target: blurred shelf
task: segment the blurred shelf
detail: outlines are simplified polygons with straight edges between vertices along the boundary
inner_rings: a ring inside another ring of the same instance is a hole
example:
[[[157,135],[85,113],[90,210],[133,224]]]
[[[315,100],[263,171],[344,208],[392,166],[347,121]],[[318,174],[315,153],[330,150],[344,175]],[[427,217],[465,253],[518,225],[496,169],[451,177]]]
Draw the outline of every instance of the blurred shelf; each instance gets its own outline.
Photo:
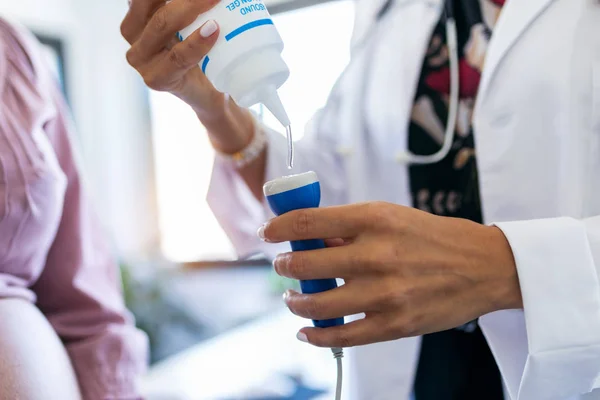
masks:
[[[260,261],[230,263],[216,262],[178,268],[166,268],[154,265],[139,265],[135,269],[138,273],[131,273],[126,280],[128,306],[135,315],[138,326],[149,335],[151,347],[151,362],[155,363],[186,350],[193,346],[263,317],[283,307],[281,296],[283,289],[269,262]]]
[[[241,324],[263,316],[279,308],[282,304],[281,295],[272,289],[271,280],[272,269],[270,265],[249,263],[239,264],[222,264],[211,267],[207,265],[201,268],[185,269],[174,274],[170,283],[170,289],[180,297],[182,301],[189,305],[190,312],[205,323],[220,332],[233,328]]]

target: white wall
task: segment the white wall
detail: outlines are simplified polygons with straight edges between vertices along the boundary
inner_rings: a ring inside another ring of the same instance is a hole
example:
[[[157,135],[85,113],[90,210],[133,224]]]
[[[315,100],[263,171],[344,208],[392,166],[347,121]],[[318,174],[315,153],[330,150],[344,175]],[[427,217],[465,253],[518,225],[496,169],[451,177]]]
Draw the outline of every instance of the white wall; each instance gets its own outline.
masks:
[[[99,213],[113,237],[119,253],[126,258],[136,259],[150,255],[158,249],[158,234],[155,198],[150,123],[145,89],[137,74],[127,65],[124,55],[128,46],[119,33],[120,22],[126,11],[127,0],[105,0],[101,1],[83,0],[3,0],[0,5],[0,16],[15,19],[37,32],[60,37],[66,44],[67,68],[69,93],[84,160],[85,168]]]

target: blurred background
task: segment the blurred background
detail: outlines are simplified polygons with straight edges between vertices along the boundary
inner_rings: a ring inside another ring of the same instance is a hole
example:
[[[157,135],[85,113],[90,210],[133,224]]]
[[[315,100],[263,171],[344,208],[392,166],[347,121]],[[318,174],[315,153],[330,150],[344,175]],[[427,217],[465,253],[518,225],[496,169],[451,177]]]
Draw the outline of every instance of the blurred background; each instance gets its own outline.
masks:
[[[213,154],[203,128],[187,106],[168,94],[149,91],[135,71],[126,62],[127,43],[120,37],[119,27],[127,9],[127,0],[21,0],[0,2],[0,16],[20,23],[32,31],[44,45],[72,111],[83,167],[98,211],[112,240],[115,255],[120,261],[127,303],[137,318],[137,324],[150,336],[152,369],[142,382],[149,399],[310,399],[329,398],[336,367],[328,350],[311,349],[296,342],[295,332],[306,323],[283,311],[281,292],[294,283],[275,278],[268,262],[259,257],[252,260],[237,260],[230,243],[212,214],[205,199],[211,173]],[[280,93],[295,127],[296,139],[302,138],[302,128],[316,110],[324,105],[329,91],[348,62],[354,10],[352,0],[265,0],[286,46],[283,56],[291,70],[291,77]],[[265,122],[279,129],[272,116],[262,113]]]

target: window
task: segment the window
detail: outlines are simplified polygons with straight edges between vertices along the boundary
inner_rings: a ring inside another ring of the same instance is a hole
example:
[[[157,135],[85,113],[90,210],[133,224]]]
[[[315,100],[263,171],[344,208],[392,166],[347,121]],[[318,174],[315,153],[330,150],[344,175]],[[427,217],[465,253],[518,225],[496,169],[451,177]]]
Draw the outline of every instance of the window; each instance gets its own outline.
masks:
[[[152,114],[160,224],[163,254],[169,259],[175,261],[187,261],[232,259],[235,255],[232,246],[208,207],[205,198],[210,179],[213,159],[213,152],[203,128],[190,108],[170,94],[152,92],[150,96]],[[303,135],[302,129],[316,111],[324,105],[330,90],[348,61],[353,22],[353,0],[341,0],[296,10],[272,16],[286,46],[283,55],[291,70],[290,80],[279,91],[295,129],[295,139],[300,139]],[[264,122],[277,129],[281,129],[272,115],[265,113]]]

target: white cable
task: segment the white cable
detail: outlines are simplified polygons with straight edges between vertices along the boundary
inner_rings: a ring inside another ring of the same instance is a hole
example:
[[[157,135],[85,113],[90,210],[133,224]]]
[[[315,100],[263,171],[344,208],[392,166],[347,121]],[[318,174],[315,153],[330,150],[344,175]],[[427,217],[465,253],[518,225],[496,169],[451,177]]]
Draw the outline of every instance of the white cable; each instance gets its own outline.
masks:
[[[336,391],[336,395],[335,399],[337,400],[341,400],[342,390],[343,374],[342,359],[338,357],[337,362],[337,376]]]
[[[343,349],[339,348],[332,348],[333,355],[337,362],[337,374],[336,391],[335,400],[341,400],[342,391],[343,375],[343,368],[342,359],[344,355]]]
[[[401,153],[396,157],[398,162],[421,165],[426,164],[433,164],[442,161],[449,153],[453,145],[455,134],[460,96],[460,79],[458,53],[458,46],[456,22],[453,18],[448,18],[446,22],[447,48],[448,47],[450,59],[450,82],[451,86],[450,93],[450,100],[448,118],[445,132],[443,145],[438,152],[431,155],[422,156],[413,154],[409,152]]]

